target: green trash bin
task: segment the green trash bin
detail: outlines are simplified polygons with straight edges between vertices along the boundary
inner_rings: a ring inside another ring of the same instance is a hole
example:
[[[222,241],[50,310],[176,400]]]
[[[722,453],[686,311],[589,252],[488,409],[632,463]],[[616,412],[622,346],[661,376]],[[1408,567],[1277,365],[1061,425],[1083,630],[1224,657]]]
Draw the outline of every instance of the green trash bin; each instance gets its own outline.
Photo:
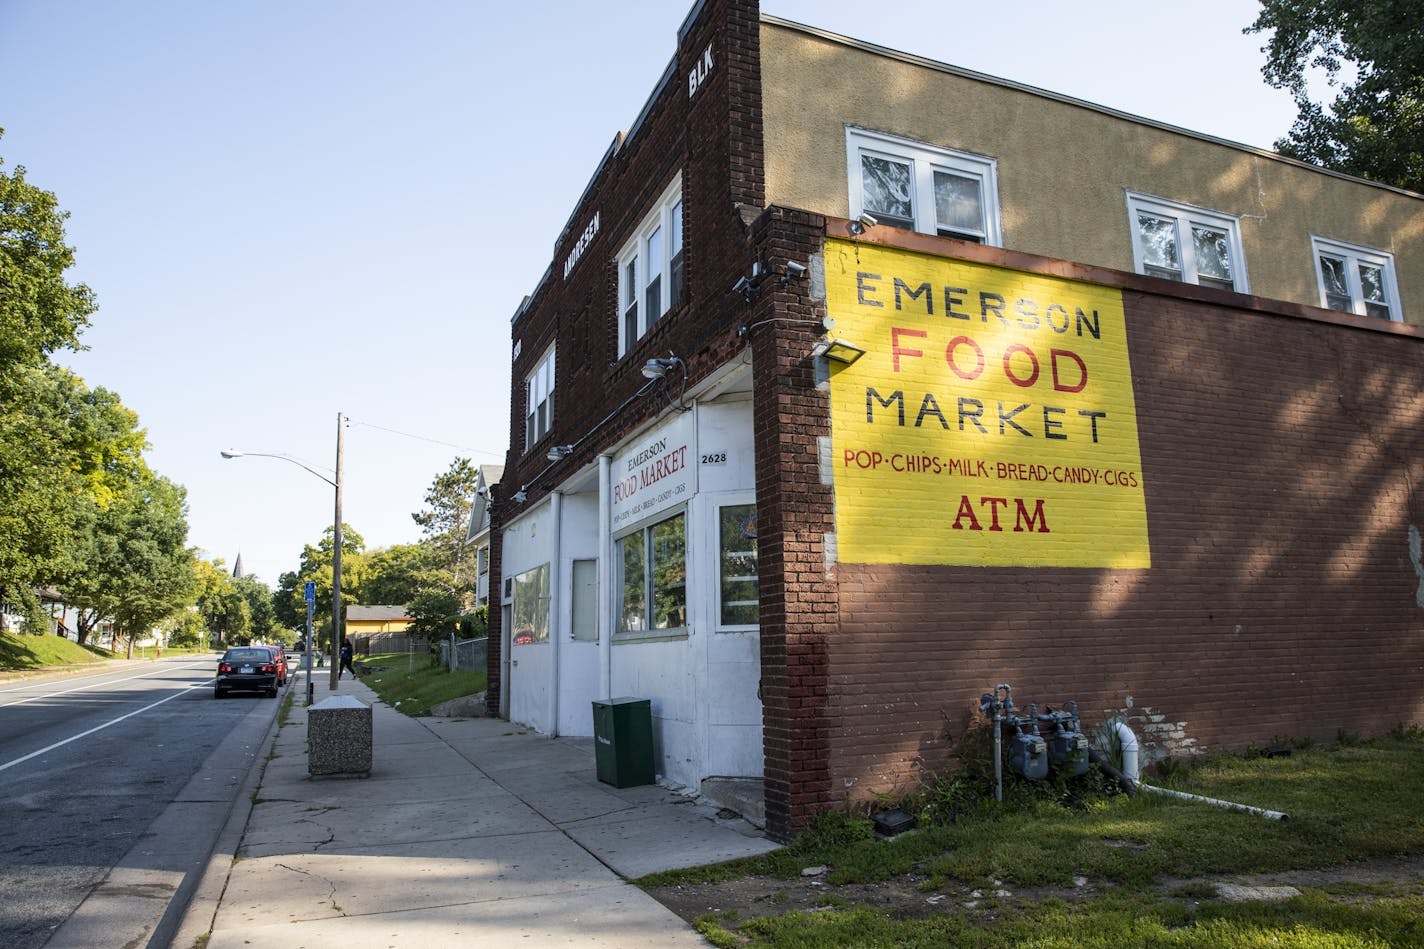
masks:
[[[655,783],[650,700],[627,697],[593,701],[595,755],[598,780],[621,788]]]

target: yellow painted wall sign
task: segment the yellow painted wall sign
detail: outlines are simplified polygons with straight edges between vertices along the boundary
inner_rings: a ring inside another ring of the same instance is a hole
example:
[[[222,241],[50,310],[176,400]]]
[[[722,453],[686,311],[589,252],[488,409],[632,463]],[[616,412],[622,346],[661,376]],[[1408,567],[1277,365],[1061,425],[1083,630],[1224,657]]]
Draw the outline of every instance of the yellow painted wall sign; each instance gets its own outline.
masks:
[[[849,562],[1000,566],[1151,567],[1134,397],[1120,290],[867,244],[827,239],[825,254],[828,310],[835,322],[833,334],[868,351],[851,366],[830,362],[831,417],[839,560]]]

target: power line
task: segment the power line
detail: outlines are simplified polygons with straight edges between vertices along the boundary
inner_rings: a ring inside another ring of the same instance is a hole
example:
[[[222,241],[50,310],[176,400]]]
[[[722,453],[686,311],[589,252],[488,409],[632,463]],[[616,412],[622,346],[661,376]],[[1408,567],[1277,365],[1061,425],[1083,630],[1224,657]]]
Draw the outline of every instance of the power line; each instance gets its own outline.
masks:
[[[359,426],[367,427],[413,439],[448,447],[472,454],[478,454],[502,458],[504,453],[487,450],[472,448],[390,428],[363,421],[351,420],[348,416],[348,421]]]

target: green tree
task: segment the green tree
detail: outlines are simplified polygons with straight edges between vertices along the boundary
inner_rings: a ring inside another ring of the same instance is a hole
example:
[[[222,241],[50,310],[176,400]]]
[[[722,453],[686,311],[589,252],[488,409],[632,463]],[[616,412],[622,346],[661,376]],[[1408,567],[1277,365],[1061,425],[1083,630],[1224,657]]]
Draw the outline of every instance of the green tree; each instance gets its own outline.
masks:
[[[364,567],[361,583],[362,603],[405,606],[411,603],[419,589],[431,582],[431,577],[437,573],[437,553],[427,544],[403,544],[380,549],[368,554]]]
[[[64,348],[79,349],[79,336],[96,307],[92,292],[83,284],[66,284],[65,273],[74,265],[74,250],[66,244],[64,225],[69,213],[59,210],[56,196],[27,182],[25,168],[17,165],[13,173],[6,173],[0,157],[0,375],[20,364],[38,365],[49,354]]]
[[[428,635],[443,635],[456,628],[463,613],[473,605],[475,578],[468,575],[465,539],[479,473],[468,458],[457,457],[446,471],[436,477],[424,497],[426,507],[412,516],[423,532],[421,543],[428,553],[430,567],[417,578],[417,586],[408,602],[415,620],[412,630]]]
[[[426,493],[424,500],[426,507],[411,516],[423,531],[423,540],[438,556],[440,566],[450,573],[453,587],[459,587],[463,581],[466,550],[465,540],[478,476],[478,471],[468,458],[456,457],[447,471],[437,476]]]
[[[1260,16],[1244,32],[1269,34],[1263,75],[1271,86],[1290,90],[1299,113],[1288,135],[1274,144],[1281,153],[1343,172],[1424,193],[1424,0],[1262,0]],[[1312,76],[1321,74],[1338,94],[1328,104],[1313,100],[1309,86]]]
[[[86,285],[66,283],[65,274],[74,264],[74,250],[66,244],[64,223],[69,214],[59,210],[56,196],[29,183],[22,165],[8,174],[0,157],[0,600],[16,605],[38,629],[42,616],[32,588],[63,572],[68,563],[66,542],[79,517],[75,503],[82,493],[84,476],[70,434],[47,409],[64,402],[47,357],[58,349],[79,349],[79,336],[96,308],[92,293]]]
[[[334,527],[327,527],[318,546],[305,545],[297,571],[280,575],[278,589],[273,598],[273,615],[280,628],[305,629],[306,611],[303,594],[305,582],[315,582],[314,632],[319,646],[325,651],[330,644],[331,628],[330,606],[332,598],[333,577]],[[364,538],[343,522],[342,560],[343,564],[343,604],[361,603],[358,579],[364,563]]]
[[[209,645],[206,627],[200,615],[194,610],[179,610],[165,625],[167,633],[167,644],[177,647],[195,647]]]
[[[136,483],[100,515],[92,562],[84,564],[82,570],[98,572],[103,578],[100,614],[113,617],[117,631],[125,637],[131,654],[134,639],[146,633],[160,621],[193,604],[197,593],[196,558],[186,544],[188,526],[186,519],[186,492],[182,487],[159,475]]]
[[[263,641],[274,641],[291,642],[292,636],[290,628],[285,628],[276,621],[274,610],[274,594],[270,587],[255,576],[249,575],[232,579],[235,588],[246,604],[249,612],[253,638]]]
[[[195,564],[196,594],[197,611],[210,635],[210,640],[221,646],[244,645],[251,640],[253,633],[252,612],[246,599],[220,558],[212,562],[200,561]]]
[[[0,599],[25,604],[34,585],[50,585],[65,589],[84,558],[101,514],[132,485],[152,476],[142,456],[148,443],[134,413],[122,405],[116,395],[103,388],[88,389],[77,375],[49,363],[22,365],[0,375]],[[79,633],[83,642],[94,616],[81,613]]]
[[[409,608],[413,621],[410,628],[411,633],[429,638],[437,638],[446,636],[457,629],[462,610],[462,604],[459,595],[447,589],[429,587],[419,591],[410,604]]]

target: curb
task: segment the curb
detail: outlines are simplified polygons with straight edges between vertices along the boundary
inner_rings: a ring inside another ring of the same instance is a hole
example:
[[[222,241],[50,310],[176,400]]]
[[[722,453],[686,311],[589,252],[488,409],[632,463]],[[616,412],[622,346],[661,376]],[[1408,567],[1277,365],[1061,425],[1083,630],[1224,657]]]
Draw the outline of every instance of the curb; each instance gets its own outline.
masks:
[[[231,811],[220,832],[200,878],[193,885],[186,881],[175,896],[170,913],[181,906],[181,916],[171,924],[167,919],[159,924],[149,942],[150,949],[188,949],[202,945],[199,940],[210,933],[254,805],[253,797],[260,788],[266,765],[280,727],[281,706],[273,718],[234,800]],[[285,702],[289,695],[294,702],[301,700],[292,687],[297,677],[290,677],[279,702]]]

